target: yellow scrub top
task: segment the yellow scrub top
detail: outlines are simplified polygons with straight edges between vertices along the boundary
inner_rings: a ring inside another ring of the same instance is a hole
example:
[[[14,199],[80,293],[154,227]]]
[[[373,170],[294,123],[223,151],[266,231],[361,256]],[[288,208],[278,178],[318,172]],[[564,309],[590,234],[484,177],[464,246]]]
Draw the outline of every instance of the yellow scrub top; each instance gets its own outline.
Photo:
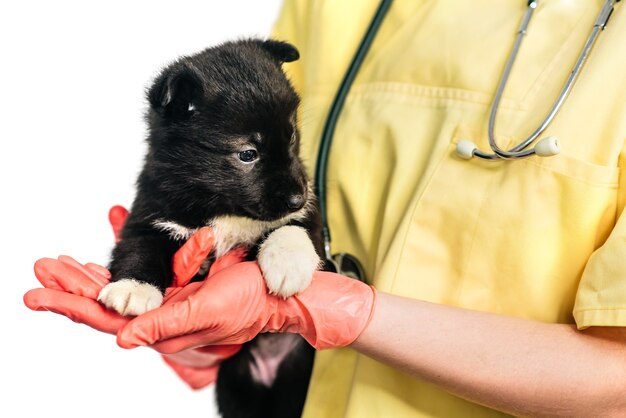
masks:
[[[557,135],[563,152],[553,157],[497,162],[459,160],[454,151],[458,140],[469,139],[489,150],[486,133],[491,101],[526,7],[526,0],[395,0],[352,87],[334,135],[328,173],[328,202],[333,252],[348,251],[363,261],[369,278],[379,291],[433,302],[554,323],[576,323],[580,328],[597,325],[626,326],[626,219],[620,217],[626,202],[626,151],[626,5],[618,4],[607,29],[602,33],[572,93],[544,135]],[[301,52],[301,60],[284,66],[303,98],[300,115],[303,157],[313,173],[322,127],[335,92],[376,8],[379,0],[341,1],[286,0],[273,36],[294,43]],[[343,417],[489,417],[503,414],[463,400],[348,349],[318,352],[304,414],[308,418]],[[504,95],[496,126],[496,138],[503,148],[511,147],[538,127],[557,96],[582,47],[602,5],[603,0],[545,0],[537,7]],[[485,347],[492,342],[485,334]]]

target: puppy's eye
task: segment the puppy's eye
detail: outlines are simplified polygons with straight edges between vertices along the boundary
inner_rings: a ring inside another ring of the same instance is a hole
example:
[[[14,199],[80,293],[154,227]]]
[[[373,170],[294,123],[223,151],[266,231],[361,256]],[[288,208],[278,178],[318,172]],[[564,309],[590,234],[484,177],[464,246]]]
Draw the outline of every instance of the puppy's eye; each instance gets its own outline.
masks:
[[[254,161],[258,158],[258,154],[256,150],[252,149],[242,151],[237,154],[238,157],[242,162],[246,163],[250,163]]]

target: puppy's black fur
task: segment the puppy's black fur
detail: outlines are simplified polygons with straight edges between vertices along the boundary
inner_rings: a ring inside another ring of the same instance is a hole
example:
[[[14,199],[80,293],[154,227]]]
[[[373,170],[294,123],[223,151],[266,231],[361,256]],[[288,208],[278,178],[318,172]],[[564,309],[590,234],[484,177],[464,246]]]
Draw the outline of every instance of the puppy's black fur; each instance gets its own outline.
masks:
[[[284,219],[307,230],[318,254],[323,254],[319,213],[314,205],[304,168],[298,156],[299,144],[296,116],[299,98],[280,67],[282,63],[298,59],[298,52],[291,44],[270,40],[245,40],[223,44],[178,60],[163,70],[147,93],[150,106],[147,116],[149,127],[148,152],[137,182],[137,193],[118,245],[114,248],[110,265],[113,281],[129,278],[154,285],[162,291],[172,283],[172,256],[185,240],[155,226],[159,221],[167,221],[191,230],[210,224],[216,217],[230,215],[268,222]],[[221,364],[217,385],[218,406],[224,418],[239,417],[297,417],[301,414],[313,359],[313,350],[304,340],[300,339],[281,364],[273,384],[269,388],[252,379],[251,367],[257,359],[252,351],[262,338],[279,339],[285,336],[267,334],[247,343],[240,353]],[[255,257],[259,244],[270,231],[266,231],[251,247],[249,258]],[[302,213],[303,206],[309,206],[305,216],[289,217],[295,213]]]

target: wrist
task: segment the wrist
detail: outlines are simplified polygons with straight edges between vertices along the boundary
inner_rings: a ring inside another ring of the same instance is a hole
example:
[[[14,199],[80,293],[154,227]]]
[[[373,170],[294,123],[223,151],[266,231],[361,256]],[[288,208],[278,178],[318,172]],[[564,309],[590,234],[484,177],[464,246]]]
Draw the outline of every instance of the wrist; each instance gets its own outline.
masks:
[[[374,310],[376,292],[373,287],[358,281],[334,273],[324,272],[316,272],[309,288],[299,294],[286,299],[278,299],[277,312],[268,323],[268,330],[279,332],[293,332],[301,334],[312,346],[319,350],[342,347],[349,345],[358,338],[370,321]]]

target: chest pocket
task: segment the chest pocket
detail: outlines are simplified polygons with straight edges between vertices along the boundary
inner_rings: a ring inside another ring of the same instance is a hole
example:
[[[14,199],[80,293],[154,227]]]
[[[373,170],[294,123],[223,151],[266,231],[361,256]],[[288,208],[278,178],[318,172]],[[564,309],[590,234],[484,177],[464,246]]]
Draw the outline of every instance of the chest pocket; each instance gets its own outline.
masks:
[[[579,280],[586,262],[593,251],[604,242],[615,222],[618,169],[598,166],[564,156],[553,157],[549,165],[537,157],[525,160],[496,162],[460,160],[454,153],[455,143],[465,134],[462,128],[457,130],[447,152],[436,168],[415,206],[409,225],[404,249],[396,279],[392,286],[393,292],[443,303],[552,322],[572,322],[571,313]],[[417,286],[410,276],[425,282]]]

